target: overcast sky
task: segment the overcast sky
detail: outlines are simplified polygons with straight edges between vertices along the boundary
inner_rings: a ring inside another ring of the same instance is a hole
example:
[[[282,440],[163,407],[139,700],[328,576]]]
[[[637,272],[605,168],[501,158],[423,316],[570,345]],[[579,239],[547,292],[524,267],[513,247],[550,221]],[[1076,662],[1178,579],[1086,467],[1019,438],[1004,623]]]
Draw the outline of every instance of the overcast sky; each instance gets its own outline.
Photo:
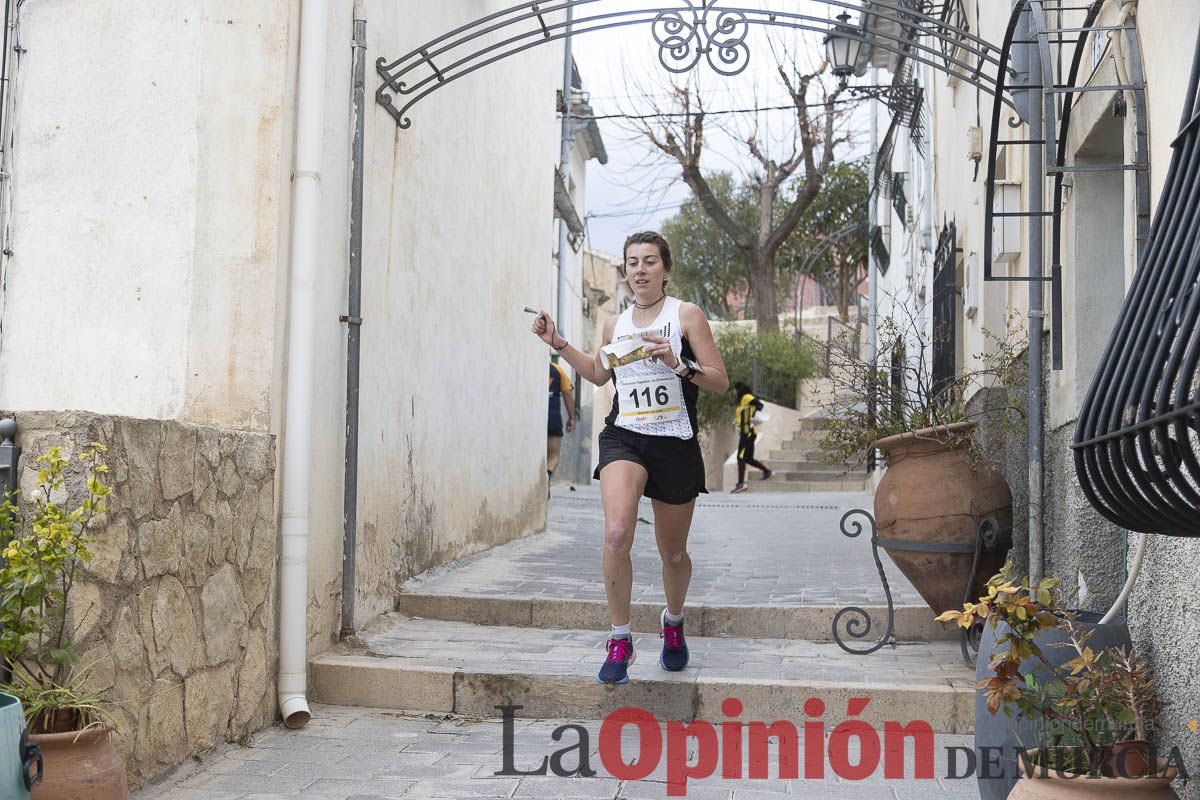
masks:
[[[689,75],[672,75],[659,64],[659,50],[648,24],[639,24],[574,36],[573,54],[596,115],[644,114],[654,110],[643,94],[648,92],[660,105],[668,105],[671,83],[688,80],[698,85],[709,111],[786,105],[791,101],[776,71],[776,55],[798,61],[802,68],[814,69],[824,54],[820,35],[751,25],[748,69],[734,77],[720,76],[703,61]],[[593,160],[589,165],[586,206],[589,244],[616,254],[630,232],[658,227],[691,193],[679,178],[679,167],[665,157],[655,155],[646,139],[633,131],[627,120],[600,120],[600,125],[610,160],[605,167]],[[724,169],[744,175],[753,161],[744,144],[712,129],[716,122],[725,123],[740,139],[751,133],[757,120],[759,142],[765,142],[773,158],[782,159],[790,150],[794,126],[794,111],[781,110],[752,115],[711,115],[706,126],[706,151],[701,164],[706,171]],[[823,19],[830,17],[830,7],[818,2],[800,2],[795,6]],[[649,5],[625,0],[604,3],[606,12]],[[853,126],[865,132],[867,116],[856,113]],[[769,3],[745,0],[737,5],[764,8]],[[576,19],[598,13],[585,6],[577,12]]]

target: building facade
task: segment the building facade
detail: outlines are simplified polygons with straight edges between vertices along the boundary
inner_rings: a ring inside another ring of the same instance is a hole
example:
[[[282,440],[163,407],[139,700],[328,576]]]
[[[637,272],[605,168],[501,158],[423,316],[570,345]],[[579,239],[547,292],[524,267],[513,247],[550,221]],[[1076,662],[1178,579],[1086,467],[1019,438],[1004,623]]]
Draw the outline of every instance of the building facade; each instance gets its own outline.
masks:
[[[1059,578],[1069,606],[1103,612],[1116,600],[1130,570],[1139,537],[1106,521],[1088,503],[1076,475],[1071,447],[1079,412],[1138,264],[1139,201],[1139,168],[1112,166],[1134,164],[1139,143],[1147,145],[1150,212],[1156,210],[1178,128],[1200,22],[1200,5],[1184,2],[1126,2],[1105,3],[1095,24],[1115,28],[1132,24],[1141,54],[1129,46],[1122,30],[1099,31],[1090,37],[1082,60],[1079,85],[1116,87],[1132,85],[1138,72],[1144,75],[1144,109],[1133,92],[1117,88],[1084,92],[1074,106],[1066,151],[1068,169],[1062,203],[1062,318],[1055,320],[1050,286],[1044,292],[1045,357],[1040,370],[1044,393],[1040,432],[1043,441],[1042,572]],[[992,102],[986,93],[919,64],[910,73],[923,90],[920,131],[877,102],[875,110],[876,187],[873,213],[879,234],[874,247],[880,316],[911,317],[933,348],[909,348],[905,358],[926,358],[928,370],[937,374],[939,357],[956,373],[981,365],[980,355],[995,348],[989,333],[1003,338],[1008,325],[1020,332],[1028,325],[1029,283],[984,281],[984,231]],[[1157,736],[1161,745],[1181,747],[1188,766],[1200,763],[1200,743],[1188,728],[1200,703],[1193,677],[1200,668],[1191,640],[1200,633],[1199,593],[1188,576],[1200,569],[1200,540],[1153,535],[1126,610],[1135,645],[1149,658],[1169,705]],[[1044,209],[1053,210],[1052,180],[1030,182],[1030,147],[1002,142],[1036,139],[1040,134],[1005,107],[995,161],[995,210],[1029,210],[1032,192],[1044,191]],[[1030,493],[1028,449],[1023,434],[997,438],[985,429],[980,434],[1014,493],[1013,557],[1024,572],[1029,568]],[[1029,218],[996,216],[992,221],[992,270],[1000,278],[1029,275]],[[964,0],[958,4],[973,33],[992,43],[1003,41],[1011,4]],[[982,390],[971,402],[976,412],[990,403],[1026,404],[1024,386]],[[898,61],[892,54],[874,56],[879,84],[891,80]],[[1052,368],[1051,339],[1056,322],[1062,333],[1062,369]],[[1046,222],[1046,275],[1050,275],[1050,222]],[[880,351],[884,365],[893,354]]]
[[[562,46],[541,47],[491,67],[485,80],[458,81],[413,109],[406,129],[374,100],[376,58],[397,59],[423,42],[509,4],[501,0],[438,4],[409,0],[358,7],[365,20],[366,96],[363,132],[362,291],[354,615],[343,620],[342,580],[346,477],[348,311],[354,134],[352,101],[356,3],[346,0],[217,5],[171,0],[128,14],[120,4],[19,5],[10,30],[18,41],[5,101],[4,292],[0,340],[0,406],[19,420],[28,484],[34,456],[55,443],[73,452],[95,439],[108,445],[117,491],[115,505],[96,534],[97,558],[75,595],[86,657],[100,665],[88,679],[118,701],[119,743],[135,779],[147,778],[222,740],[234,740],[276,719],[281,608],[280,565],[308,564],[295,602],[303,657],[332,647],[344,627],[357,628],[394,606],[398,584],[413,573],[540,529],[545,521],[545,386],[547,348],[530,335],[524,305],[554,306],[551,174],[558,161]],[[81,85],[103,88],[80,114],[61,94],[64,69]],[[306,539],[280,544],[279,528],[297,522],[289,508],[303,509]],[[305,496],[287,498],[285,466],[309,474]],[[315,265],[309,274],[296,270],[301,256]],[[309,413],[295,418],[288,409],[298,401]],[[297,360],[296,336],[310,343]]]
[[[606,164],[608,157],[600,128],[578,69],[572,68],[572,82],[570,144],[567,180],[556,185],[556,225],[566,226],[565,238],[557,239],[561,252],[556,248],[554,259],[556,268],[561,259],[564,268],[557,278],[563,281],[561,319],[556,319],[564,336],[585,352],[593,352],[599,340],[593,338],[596,316],[602,312],[594,305],[602,299],[595,292],[598,287],[590,283],[596,270],[597,253],[587,243],[587,216],[586,197],[587,173],[591,163]],[[564,435],[559,465],[552,479],[558,482],[586,484],[591,480],[595,434],[599,431],[591,426],[594,386],[580,379],[564,361],[572,379],[577,416],[576,429]]]

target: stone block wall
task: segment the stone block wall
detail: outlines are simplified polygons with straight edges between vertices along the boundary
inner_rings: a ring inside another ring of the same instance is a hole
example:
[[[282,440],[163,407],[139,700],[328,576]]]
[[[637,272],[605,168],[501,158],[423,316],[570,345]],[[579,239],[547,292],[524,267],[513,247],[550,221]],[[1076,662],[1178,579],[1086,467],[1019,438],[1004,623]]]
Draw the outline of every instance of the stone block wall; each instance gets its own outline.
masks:
[[[29,412],[16,414],[22,453],[20,477],[23,496],[28,497],[36,482],[36,457],[55,445],[72,458],[94,441],[105,444],[114,493],[109,510],[94,528],[93,559],[72,594],[71,605],[81,666],[89,666],[86,683],[107,693],[119,730],[113,740],[126,760],[132,782],[140,783],[223,741],[235,741],[273,721],[276,666],[276,535],[274,490],[275,456],[274,437],[267,434],[76,412]],[[72,506],[78,502],[76,486],[72,488]]]

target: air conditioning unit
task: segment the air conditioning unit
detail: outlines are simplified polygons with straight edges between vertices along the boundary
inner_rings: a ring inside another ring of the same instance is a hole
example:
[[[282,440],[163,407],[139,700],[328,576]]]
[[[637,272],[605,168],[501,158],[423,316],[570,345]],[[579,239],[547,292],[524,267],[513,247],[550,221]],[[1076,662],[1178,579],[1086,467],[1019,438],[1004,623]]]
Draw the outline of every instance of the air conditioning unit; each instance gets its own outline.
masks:
[[[1021,183],[1017,181],[996,181],[993,202],[992,237],[992,262],[997,263],[1010,263],[1016,261],[1021,255],[1023,217],[1005,215],[1022,211],[1022,200]]]

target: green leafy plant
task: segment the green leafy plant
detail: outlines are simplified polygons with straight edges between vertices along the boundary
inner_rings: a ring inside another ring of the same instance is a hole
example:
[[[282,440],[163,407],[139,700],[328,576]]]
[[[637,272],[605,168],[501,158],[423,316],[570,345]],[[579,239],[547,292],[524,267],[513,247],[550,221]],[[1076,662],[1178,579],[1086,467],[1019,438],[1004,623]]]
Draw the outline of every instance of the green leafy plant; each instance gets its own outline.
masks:
[[[49,728],[53,710],[70,709],[76,726],[87,727],[103,720],[97,695],[80,689],[87,670],[79,670],[72,637],[82,620],[72,629],[69,600],[81,566],[92,559],[88,529],[96,516],[105,513],[112,490],[108,483],[108,468],[101,460],[106,447],[95,442],[77,458],[84,466],[86,493],[80,505],[68,511],[62,504],[70,461],[54,446],[38,459],[37,486],[30,498],[32,509],[22,509],[15,494],[0,504],[0,539],[4,541],[0,578],[0,657],[11,672],[11,681],[2,688],[19,697],[35,730]]]
[[[731,387],[736,380],[762,387],[762,399],[789,407],[795,407],[796,390],[799,382],[815,374],[815,361],[811,348],[788,333],[772,333],[759,336],[751,328],[729,325],[717,329],[714,338],[725,365]],[[697,408],[698,423],[702,429],[731,424],[737,400],[732,391],[721,394],[700,392]],[[759,371],[757,383],[754,375],[756,363]]]
[[[922,432],[920,436],[965,450],[973,464],[990,464],[969,431],[952,429],[948,426],[994,415],[1003,431],[1010,433],[1025,416],[1023,408],[1012,403],[969,411],[969,401],[981,389],[992,386],[1011,388],[1019,383],[1024,339],[1011,318],[1003,336],[984,330],[990,347],[978,356],[981,366],[947,378],[935,378],[930,365],[931,341],[923,326],[903,304],[895,304],[901,316],[883,316],[877,322],[878,358],[873,362],[854,339],[858,331],[848,331],[827,344],[831,390],[817,401],[827,422],[819,446],[829,464],[862,465],[875,441],[903,433]]]
[[[1002,711],[1041,721],[1039,741],[1025,744],[1056,749],[1040,755],[1044,766],[1084,772],[1096,770],[1095,758],[1107,758],[1114,744],[1144,740],[1163,705],[1145,660],[1132,649],[1112,647],[1097,651],[1087,644],[1094,633],[1077,625],[1074,615],[1056,609],[1053,591],[1060,581],[1047,577],[1031,588],[1028,577],[1017,583],[1011,578],[1012,562],[988,581],[986,594],[960,611],[951,609],[936,618],[968,629],[978,623],[1000,625],[992,659],[988,666],[993,675],[980,681],[977,688],[984,690],[989,713]],[[1049,646],[1071,650],[1074,656],[1064,664],[1055,665],[1036,642],[1041,631],[1054,628],[1066,633],[1067,640]],[[1062,748],[1076,748],[1079,752],[1061,753]]]

